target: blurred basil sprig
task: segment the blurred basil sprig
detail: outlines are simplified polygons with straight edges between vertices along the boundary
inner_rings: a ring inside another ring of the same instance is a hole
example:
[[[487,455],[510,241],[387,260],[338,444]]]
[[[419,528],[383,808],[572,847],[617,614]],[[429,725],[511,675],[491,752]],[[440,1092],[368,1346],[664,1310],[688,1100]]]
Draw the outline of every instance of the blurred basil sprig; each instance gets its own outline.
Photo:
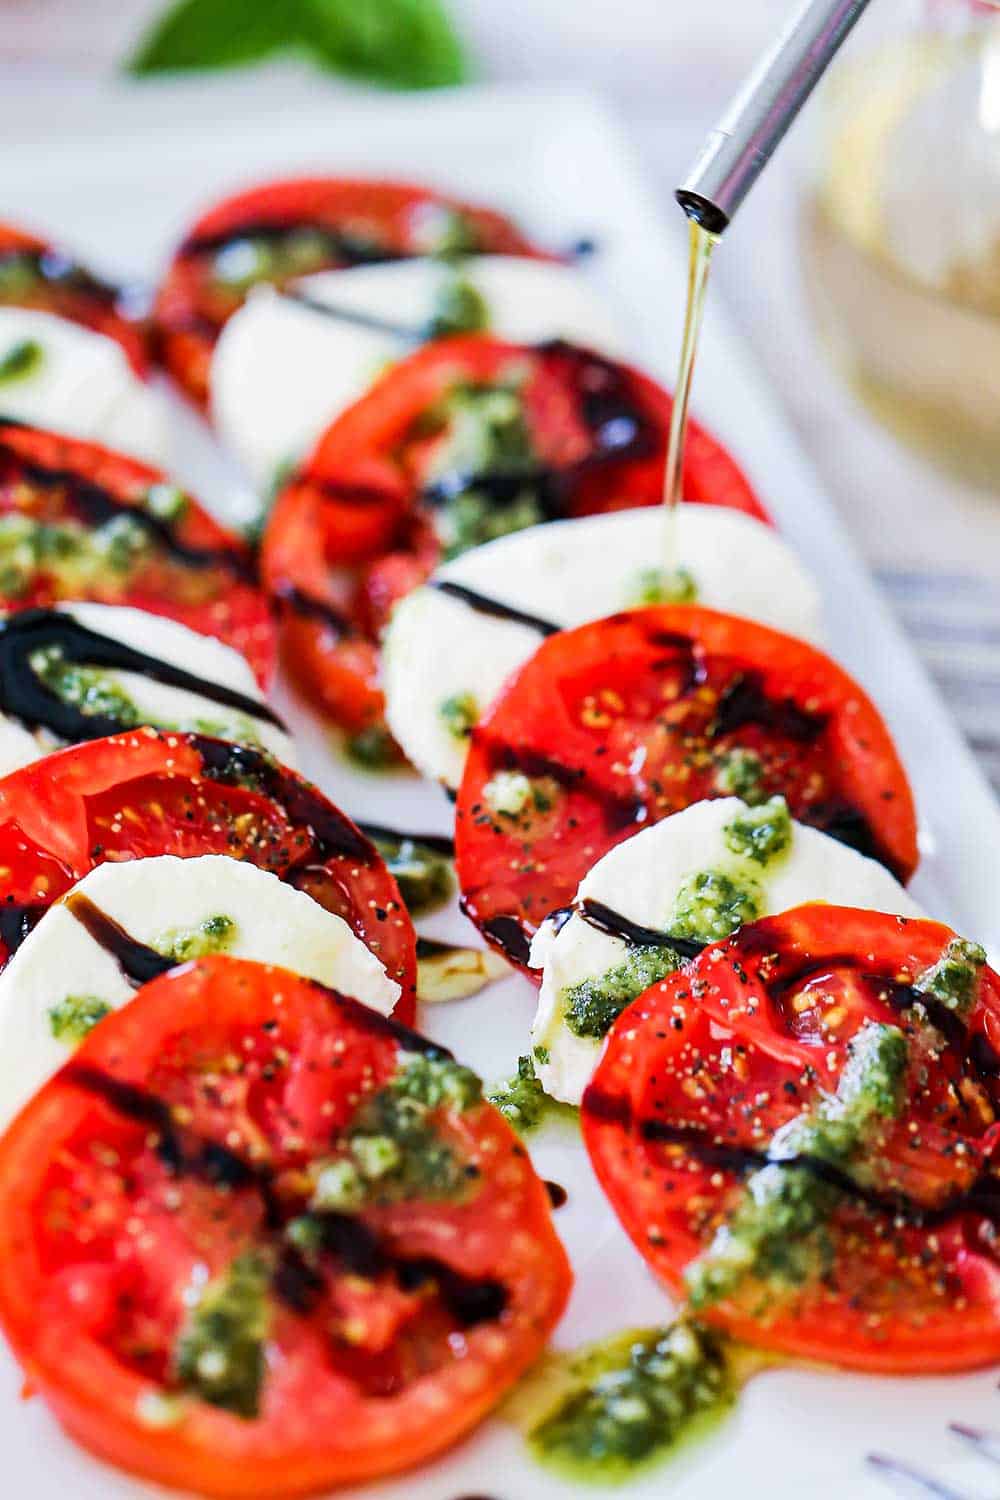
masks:
[[[126,65],[133,74],[240,66],[282,54],[307,56],[325,69],[397,88],[428,88],[460,83],[468,77],[469,65],[462,46],[440,0],[178,0],[148,33]]]

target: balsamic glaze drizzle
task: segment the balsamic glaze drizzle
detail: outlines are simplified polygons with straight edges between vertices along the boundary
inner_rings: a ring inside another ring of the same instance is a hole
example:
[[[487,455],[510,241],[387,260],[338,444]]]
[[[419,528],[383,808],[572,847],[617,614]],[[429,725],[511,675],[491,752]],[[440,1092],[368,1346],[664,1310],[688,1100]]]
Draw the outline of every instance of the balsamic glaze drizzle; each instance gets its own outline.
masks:
[[[331,261],[343,266],[375,264],[407,258],[403,254],[371,240],[334,226],[317,223],[308,219],[274,219],[250,221],[219,231],[192,234],[183,241],[175,255],[178,260],[205,254],[213,254],[246,240],[258,240],[277,244],[295,234],[306,233],[324,242]]]
[[[407,842],[430,849],[434,852],[452,858],[455,852],[454,836],[448,835],[404,832],[384,825],[375,824],[364,821],[357,825],[366,836],[373,841],[396,842],[402,843]]]
[[[287,583],[278,586],[274,591],[274,596],[278,603],[300,616],[314,619],[330,628],[339,637],[348,637],[357,634],[354,624],[346,614],[339,611],[329,603],[318,599],[295,586]]]
[[[194,693],[209,701],[285,729],[280,717],[261,701],[205,679],[89,629],[63,610],[27,609],[0,621],[0,709],[32,728],[43,727],[70,743],[117,734],[124,726],[114,715],[85,713],[78,705],[61,700],[32,667],[29,659],[35,651],[56,646],[64,659],[75,663],[137,673],[153,681]]]
[[[586,898],[574,908],[583,920],[596,929],[610,936],[620,938],[634,946],[645,947],[665,947],[673,949],[682,958],[689,959],[695,957],[709,944],[676,936],[666,931],[643,926],[593,898]]]
[[[902,1194],[865,1188],[837,1164],[808,1154],[791,1154],[727,1143],[698,1126],[672,1123],[657,1117],[634,1118],[629,1096],[612,1094],[592,1083],[584,1093],[582,1110],[648,1140],[680,1148],[706,1167],[744,1175],[770,1165],[801,1169],[831,1185],[848,1198],[890,1218],[906,1220],[921,1227],[934,1227],[966,1212],[978,1214],[995,1224],[1000,1224],[1000,1178],[987,1158],[969,1188],[953,1193],[935,1205],[925,1206]],[[781,1014],[785,996],[797,993],[809,981],[848,967],[878,999],[899,1014],[921,1008],[929,1024],[939,1031],[980,1079],[995,1078],[1000,1070],[1000,1057],[985,1039],[978,1048],[958,1014],[914,985],[898,981],[890,975],[866,971],[855,957],[847,953],[801,960],[784,971],[774,965],[780,954],[773,954],[771,971],[764,980],[770,1000]],[[760,931],[750,927],[738,942],[746,956],[770,954],[767,925]],[[734,961],[737,974],[743,977],[738,961]]]
[[[501,914],[488,919],[480,924],[483,934],[497,945],[513,963],[527,966],[530,958],[531,936],[516,916]]]
[[[171,1107],[156,1095],[87,1064],[71,1061],[62,1073],[67,1082],[99,1097],[118,1113],[157,1132],[156,1153],[172,1173],[200,1178],[225,1189],[253,1188],[263,1196],[267,1228],[281,1233],[292,1210],[280,1203],[274,1191],[272,1169],[266,1164],[252,1164],[229,1148],[178,1126]],[[460,1327],[469,1327],[501,1317],[509,1300],[504,1284],[489,1277],[471,1278],[434,1256],[405,1257],[359,1217],[335,1212],[310,1211],[320,1230],[322,1250],[355,1275],[370,1280],[391,1272],[402,1291],[414,1291],[432,1282],[442,1303]],[[272,1280],[273,1292],[297,1313],[307,1314],[323,1294],[325,1281],[299,1250],[285,1242],[281,1247]]]
[[[0,253],[0,267],[13,263],[26,264],[37,277],[49,285],[83,295],[111,309],[116,309],[126,295],[123,288],[99,277],[89,270],[52,247],[36,248],[23,246],[10,248]]]
[[[544,1184],[552,1209],[557,1210],[568,1202],[568,1192],[560,1183],[545,1179]]]
[[[332,304],[311,296],[293,284],[282,289],[283,297],[315,313],[334,321],[345,323],[394,338],[401,342],[417,346],[426,340],[426,328],[402,324],[361,309]]]
[[[559,633],[563,627],[552,622],[523,611],[451,580],[432,580],[429,586],[465,604],[477,613],[523,625],[546,637]]]
[[[63,903],[72,916],[82,925],[94,941],[116,961],[125,977],[136,989],[178,965],[178,959],[163,955],[153,948],[135,939],[116,921],[103,911],[81,891],[69,893]]]
[[[101,486],[69,469],[53,468],[27,459],[14,448],[4,442],[3,428],[16,425],[0,420],[0,449],[30,482],[40,487],[66,489],[73,503],[83,514],[90,525],[97,526],[120,517],[126,517],[146,531],[164,551],[179,561],[196,568],[222,567],[246,581],[256,581],[252,562],[235,548],[224,547],[210,548],[187,545],[178,539],[170,522],[144,509],[141,505],[118,499]]]
[[[37,925],[48,908],[45,906],[6,902],[0,908],[0,940],[7,951],[8,958],[19,948]]]
[[[317,851],[323,860],[345,858],[367,865],[377,862],[379,857],[373,845],[346,816],[309,783],[262,751],[193,733],[188,738],[200,754],[204,771],[211,778],[225,784],[249,783],[280,804],[290,821],[308,825],[318,849],[309,852],[308,858],[314,861]]]
[[[800,743],[808,743],[817,740],[827,727],[829,716],[804,710],[790,699],[776,701],[765,693],[762,674],[755,671],[746,671],[733,678],[719,697],[714,719],[708,736],[714,738],[731,733],[749,724],[761,725]]]

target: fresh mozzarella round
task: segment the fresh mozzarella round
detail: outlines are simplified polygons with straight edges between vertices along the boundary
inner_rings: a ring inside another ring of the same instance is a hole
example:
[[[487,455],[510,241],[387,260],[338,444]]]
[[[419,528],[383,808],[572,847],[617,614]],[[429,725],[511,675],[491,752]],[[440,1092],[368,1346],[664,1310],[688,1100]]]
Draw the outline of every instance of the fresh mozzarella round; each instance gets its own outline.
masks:
[[[5,306],[0,309],[0,408],[6,416],[80,438],[95,441],[153,464],[162,465],[168,458],[164,414],[158,395],[133,372],[120,345],[111,338],[48,312]]]
[[[455,788],[460,780],[468,743],[442,705],[460,703],[482,714],[510,674],[536,650],[542,635],[532,627],[487,615],[431,585],[413,592],[396,607],[386,638],[383,670],[389,727],[411,761],[426,775]],[[663,515],[659,508],[644,508],[532,527],[474,549],[439,569],[431,583],[454,583],[565,629],[647,601],[650,580],[666,550]],[[812,578],[773,529],[742,513],[715,506],[684,504],[676,515],[678,562],[692,577],[700,604],[754,620],[808,640],[821,640],[820,597]]]
[[[215,638],[204,636],[173,620],[131,607],[76,602],[57,606],[84,627],[198,677],[208,685],[224,687],[263,704],[263,698],[248,662],[240,653]],[[213,701],[209,696],[163,684],[141,674],[101,667],[98,683],[111,686],[136,714],[133,722],[165,729],[195,731],[244,744],[259,745],[290,766],[295,764],[294,748],[288,734],[270,722]],[[43,727],[32,731],[8,714],[0,713],[0,776],[45,755],[62,743]]]
[[[0,975],[0,1131],[27,1100],[66,1060],[74,1046],[107,1008],[114,1009],[129,1001],[136,990],[110,952],[103,948],[71,910],[74,896],[83,896],[138,942],[181,961],[211,950],[275,965],[322,982],[386,1015],[392,1011],[401,990],[346,922],[276,876],[249,863],[218,855],[189,858],[164,856],[98,866],[48,911]]]
[[[816,829],[791,821],[791,841],[779,856],[762,863],[735,856],[725,831],[751,811],[739,798],[723,798],[694,804],[626,840],[600,859],[579,885],[572,915],[560,922],[558,916],[542,924],[531,946],[531,964],[544,972],[532,1034],[536,1072],[545,1089],[556,1099],[578,1104],[597,1063],[604,1038],[578,1034],[567,1021],[567,1011],[584,984],[597,993],[608,992],[610,979],[629,957],[629,944],[596,928],[578,912],[583,900],[597,901],[637,925],[669,933],[684,895],[702,872],[727,875],[735,884],[751,887],[758,917],[778,913],[807,902],[820,901],[907,916],[921,916],[922,912],[886,868]],[[619,1009],[625,1004],[624,981],[615,977]]]
[[[267,287],[258,288],[225,327],[214,353],[211,374],[211,400],[214,423],[258,489],[268,489],[282,466],[304,455],[338,413],[363,394],[384,366],[411,351],[432,318],[442,285],[452,273],[438,260],[416,259],[321,273],[301,280],[295,287],[312,300],[374,320],[375,327],[321,313]],[[622,336],[584,275],[570,266],[515,257],[482,256],[463,263],[461,276],[479,292],[488,307],[491,332],[515,342],[534,342],[560,337],[613,354],[622,352]]]

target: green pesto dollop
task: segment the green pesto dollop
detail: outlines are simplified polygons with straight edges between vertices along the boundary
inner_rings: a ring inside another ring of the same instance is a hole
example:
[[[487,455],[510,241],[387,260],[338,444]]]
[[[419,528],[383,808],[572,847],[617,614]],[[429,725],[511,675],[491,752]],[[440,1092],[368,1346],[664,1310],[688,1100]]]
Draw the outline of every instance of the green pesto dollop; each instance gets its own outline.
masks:
[[[237,938],[238,928],[234,920],[225,914],[213,914],[192,928],[169,930],[156,939],[152,946],[166,957],[172,957],[181,962],[215,953],[223,952],[230,948]]]
[[[749,1279],[779,1294],[821,1277],[831,1264],[834,1248],[828,1232],[829,1218],[842,1199],[841,1189],[795,1159],[804,1157],[845,1170],[861,1185],[871,1185],[875,1173],[868,1158],[885,1122],[898,1117],[904,1107],[908,1043],[899,1027],[869,1021],[854,1037],[834,1095],[823,1098],[776,1133],[769,1150],[771,1162],[748,1177],[734,1211],[703,1254],[690,1264],[686,1272],[690,1304],[696,1311],[737,1294]]]
[[[308,225],[291,226],[284,234],[265,237],[246,236],[234,239],[216,251],[210,265],[211,278],[225,288],[241,292],[262,281],[279,283],[323,269],[331,261],[331,243],[329,237]]]
[[[526,812],[544,813],[551,810],[558,792],[557,784],[550,778],[530,778],[520,771],[500,770],[483,786],[483,800],[494,815],[510,819],[516,819]]]
[[[0,593],[15,599],[30,588],[38,572],[42,571],[56,579],[62,592],[81,597],[95,584],[106,583],[108,570],[125,576],[147,554],[150,543],[149,533],[140,521],[130,516],[119,515],[93,529],[87,529],[77,522],[68,520],[55,525],[42,523],[20,513],[11,513],[0,518]]]
[[[475,384],[459,381],[427,415],[424,424],[430,432],[440,431],[443,436],[427,481],[453,480],[457,476],[468,477],[468,483],[457,486],[439,506],[438,527],[446,558],[454,557],[472,547],[543,521],[544,514],[533,476],[537,460],[516,381]],[[475,478],[496,473],[515,479],[523,472],[525,483],[501,503],[485,489],[477,489]]]
[[[439,704],[438,713],[448,732],[453,738],[461,740],[469,737],[479,718],[479,708],[473,693],[463,693],[448,697]]]
[[[435,909],[449,900],[454,890],[454,880],[449,859],[417,841],[404,838],[378,838],[374,840],[377,850],[397,882],[404,902],[412,915],[419,915]]]
[[[77,708],[83,715],[113,718],[123,729],[135,727],[141,722],[141,716],[131,697],[104,671],[66,659],[60,645],[50,645],[32,652],[28,661],[32,670],[44,685],[62,702]]]
[[[44,348],[39,341],[32,339],[25,339],[14,342],[0,357],[0,385],[10,385],[34,375],[39,371],[45,360]]]
[[[723,828],[723,839],[729,851],[740,857],[749,859],[760,865],[767,865],[790,848],[793,834],[791,817],[784,797],[778,795],[738,815]]]
[[[399,769],[405,764],[403,756],[387,727],[382,724],[373,724],[345,738],[344,747],[346,756],[355,766],[366,771],[381,772]]]
[[[431,314],[424,332],[427,339],[432,340],[466,333],[486,331],[490,325],[489,307],[481,291],[466,277],[454,271],[444,278],[437,290]]]
[[[599,1038],[605,1036],[627,1005],[647,988],[677,969],[680,961],[675,950],[664,946],[643,946],[628,944],[621,962],[598,977],[589,977],[563,989],[560,998],[565,1024],[576,1036]]]
[[[636,575],[628,594],[627,603],[632,606],[694,603],[698,597],[698,588],[695,578],[687,568],[679,567],[668,570],[656,567],[642,568]]]
[[[264,1258],[251,1252],[238,1256],[223,1276],[205,1285],[190,1308],[174,1351],[174,1375],[184,1391],[247,1420],[258,1416],[265,1369],[265,1347],[269,1324],[269,1267]]]
[[[568,1361],[569,1393],[529,1433],[529,1444],[536,1457],[574,1479],[593,1482],[623,1480],[639,1466],[665,1455],[729,1409],[735,1397],[735,1384],[721,1339],[694,1324],[682,1321],[673,1326],[617,1336]]]
[[[111,1010],[111,1006],[99,997],[91,995],[68,995],[47,1011],[52,1036],[57,1040],[69,1044],[75,1044],[83,1040],[89,1033]]]
[[[528,1134],[550,1119],[576,1120],[577,1112],[573,1107],[554,1100],[545,1091],[536,1075],[535,1062],[543,1064],[549,1062],[549,1051],[545,1046],[535,1047],[533,1054],[519,1057],[515,1073],[507,1080],[495,1086],[488,1096],[490,1101],[520,1134]]]
[[[713,782],[715,790],[726,796],[737,796],[750,806],[762,801],[763,763],[757,752],[739,747],[731,747],[720,754],[716,761]]]
[[[986,951],[980,944],[957,937],[950,940],[938,961],[914,980],[913,988],[919,992],[933,998],[963,1019],[967,1017],[974,1005],[979,977],[987,961]]]
[[[310,1207],[319,1212],[356,1212],[367,1205],[402,1201],[412,1198],[451,1200],[463,1198],[479,1170],[461,1158],[441,1136],[432,1117],[436,1110],[445,1109],[463,1112],[472,1108],[482,1099],[482,1085],[474,1072],[449,1058],[422,1054],[403,1054],[402,1067],[388,1084],[366,1098],[341,1141],[345,1152],[317,1167]]]
[[[704,942],[718,941],[728,936],[739,927],[756,919],[762,911],[762,896],[759,886],[750,873],[736,875],[720,869],[708,869],[694,873],[683,881],[678,890],[673,911],[666,925],[669,931],[677,937]]]

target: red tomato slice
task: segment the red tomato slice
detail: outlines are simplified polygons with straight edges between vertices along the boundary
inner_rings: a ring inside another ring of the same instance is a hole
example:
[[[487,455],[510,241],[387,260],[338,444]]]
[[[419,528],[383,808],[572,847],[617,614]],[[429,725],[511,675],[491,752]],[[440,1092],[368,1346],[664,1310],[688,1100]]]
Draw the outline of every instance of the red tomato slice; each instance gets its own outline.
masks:
[[[127,311],[122,289],[93,275],[64,250],[8,224],[0,223],[0,304],[31,308],[63,317],[112,338],[120,344],[137,374],[144,377],[148,372],[148,357],[145,328]]]
[[[415,1034],[331,991],[279,969],[218,956],[183,966],[153,982],[93,1032],[63,1071],[35,1096],[0,1143],[0,1321],[29,1379],[71,1434],[102,1457],[157,1482],[226,1498],[301,1495],[407,1468],[446,1447],[478,1423],[539,1354],[567,1299],[571,1271],[551,1223],[546,1193],[515,1133],[481,1096],[475,1076]],[[198,1321],[220,1286],[241,1286],[243,1341]],[[329,1172],[350,1171],[360,1191],[351,1209],[329,1207]],[[363,1148],[374,1139],[384,1143],[380,1174]],[[385,1142],[398,1148],[394,1164],[384,1163]]]
[[[416,983],[415,933],[396,884],[372,843],[312,785],[261,752],[194,735],[175,735],[145,729],[67,748],[0,779],[0,866],[4,871],[4,897],[0,909],[0,966],[52,902],[100,863],[168,854],[185,857],[216,853],[247,860],[303,890],[350,925],[403,989],[395,1014],[406,1021],[413,1018]]]
[[[731,792],[719,778],[734,750],[756,757],[761,795],[784,794],[793,816],[881,860],[903,881],[917,865],[915,812],[907,779],[886,727],[868,697],[842,669],[813,647],[768,628],[699,607],[679,605],[634,610],[552,636],[514,676],[474,732],[457,803],[457,870],[466,910],[486,937],[523,963],[531,936],[545,915],[571,901],[583,876],[604,853],[636,831],[700,800]],[[517,814],[492,810],[489,792],[495,777],[521,772],[525,804]]]
[[[286,659],[312,697],[336,720],[352,728],[379,718],[382,708],[375,646],[393,604],[427,577],[442,553],[433,521],[441,516],[440,497],[485,495],[493,515],[501,518],[529,496],[532,509],[518,524],[660,503],[672,400],[667,391],[639,372],[567,343],[522,347],[478,334],[434,342],[397,364],[361,399],[334,421],[305,465],[280,495],[265,534],[261,558],[265,585],[286,604]],[[449,425],[442,406],[456,394],[477,390],[516,392],[525,451],[477,474],[448,468]],[[741,470],[708,434],[692,423],[685,460],[684,482],[687,499],[726,506],[768,520]],[[452,551],[478,538],[466,531]]]
[[[274,627],[265,598],[255,583],[248,552],[240,540],[226,531],[191,497],[180,493],[164,473],[98,445],[0,419],[0,525],[9,528],[12,557],[0,575],[0,602],[9,610],[82,599],[136,607],[174,619],[203,634],[216,637],[244,654],[264,688],[272,678],[276,651]],[[156,500],[166,494],[177,505],[173,517],[156,510]],[[14,547],[18,525],[25,527],[25,545]]]
[[[954,934],[941,924],[814,904],[746,927],[639,997],[619,1019],[583,1104],[584,1138],[602,1185],[642,1255],[675,1296],[695,1288],[695,1314],[754,1344],[865,1370],[926,1373],[974,1367],[1000,1359],[1000,1267],[996,1247],[1000,1080],[1000,978],[984,965],[970,983],[966,1012],[918,985],[943,957]],[[901,1097],[875,1118],[876,1129],[842,1158],[800,1127],[823,1100],[850,1097],[850,1084],[836,1094],[854,1048],[871,1041],[870,1024],[899,1028],[905,1050]],[[786,1204],[795,1191],[820,1194],[817,1221],[771,1218],[769,1249],[734,1276],[717,1234],[747,1237],[747,1203],[761,1198],[768,1179],[773,1202],[779,1180]],[[705,1281],[709,1265],[721,1279]]]
[[[163,363],[197,403],[206,404],[211,353],[223,325],[242,303],[251,285],[263,281],[279,284],[318,271],[406,258],[452,249],[465,253],[537,256],[542,254],[502,215],[421,187],[391,182],[319,178],[271,182],[227,198],[199,218],[177,250],[158,294],[154,315]]]

